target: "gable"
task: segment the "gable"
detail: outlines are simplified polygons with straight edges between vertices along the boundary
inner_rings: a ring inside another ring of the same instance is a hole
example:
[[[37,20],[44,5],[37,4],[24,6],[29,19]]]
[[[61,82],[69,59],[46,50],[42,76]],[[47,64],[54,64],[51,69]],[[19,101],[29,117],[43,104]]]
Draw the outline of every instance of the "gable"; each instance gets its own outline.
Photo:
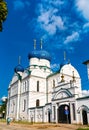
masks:
[[[16,82],[17,80],[18,82],[18,75],[16,74],[15,73],[12,79],[10,84],[12,84]]]
[[[68,91],[70,90],[65,89],[61,89],[55,93],[53,97],[53,100],[58,99],[68,98],[74,96]]]

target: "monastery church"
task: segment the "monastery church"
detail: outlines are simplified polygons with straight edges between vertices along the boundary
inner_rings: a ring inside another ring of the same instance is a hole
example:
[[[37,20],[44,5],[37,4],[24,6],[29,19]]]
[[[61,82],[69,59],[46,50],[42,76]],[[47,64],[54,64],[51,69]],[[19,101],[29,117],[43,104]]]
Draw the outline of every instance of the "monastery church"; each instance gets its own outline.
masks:
[[[14,120],[19,121],[19,120],[31,122],[45,122],[60,123],[81,124],[89,124],[89,96],[84,96],[82,93],[81,83],[81,79],[79,74],[77,70],[68,62],[64,59],[64,62],[60,64],[60,69],[56,72],[52,72],[50,64],[51,62],[51,58],[49,53],[41,48],[40,50],[36,50],[36,40],[34,43],[34,50],[28,54],[29,63],[29,67],[25,68],[23,68],[20,63],[15,67],[14,72],[14,74],[8,88],[7,112],[7,117],[13,118]],[[87,61],[83,63],[86,64],[88,63],[88,71],[89,69],[89,61]]]

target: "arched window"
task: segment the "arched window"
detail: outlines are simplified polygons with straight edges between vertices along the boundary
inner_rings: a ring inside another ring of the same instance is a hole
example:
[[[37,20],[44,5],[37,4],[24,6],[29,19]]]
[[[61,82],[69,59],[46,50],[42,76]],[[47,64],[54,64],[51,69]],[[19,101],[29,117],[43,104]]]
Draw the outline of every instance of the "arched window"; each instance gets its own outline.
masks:
[[[26,107],[26,100],[24,98],[23,103],[23,113],[25,111]]]
[[[26,93],[27,82],[25,80],[25,91]]]
[[[53,80],[53,89],[55,86],[55,80]]]
[[[39,81],[37,81],[37,92],[39,92]]]
[[[40,106],[40,102],[38,98],[36,101],[36,107]]]

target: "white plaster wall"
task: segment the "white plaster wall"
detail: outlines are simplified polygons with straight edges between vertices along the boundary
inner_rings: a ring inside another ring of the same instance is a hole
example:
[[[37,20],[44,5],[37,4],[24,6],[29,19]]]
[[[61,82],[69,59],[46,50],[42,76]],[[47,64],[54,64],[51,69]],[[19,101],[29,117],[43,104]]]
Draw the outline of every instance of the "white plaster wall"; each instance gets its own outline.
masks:
[[[49,61],[45,59],[40,59],[39,65],[41,65],[46,66],[50,68],[50,61]]]
[[[83,105],[87,106],[89,109],[89,98],[85,98],[85,99],[78,100],[77,102],[77,106],[78,108],[82,106]]]
[[[15,73],[10,83],[11,84],[13,84],[18,81],[18,77]]]
[[[28,118],[28,93],[25,93],[21,95],[20,100],[20,118],[23,120],[27,120]],[[23,110],[24,106],[24,100],[26,100],[25,109],[26,110]]]
[[[39,59],[37,58],[31,58],[29,61],[29,65],[31,66],[32,65],[39,65]]]
[[[46,66],[50,68],[50,61],[49,61],[45,59],[32,58],[31,58],[29,62],[29,64],[30,66],[35,65],[42,66]]]
[[[12,118],[15,119],[16,117],[17,105],[17,97],[15,95],[14,97],[9,99],[8,106],[9,104],[8,108],[9,112],[7,116]],[[14,105],[13,103],[14,101]]]
[[[42,77],[46,78],[47,76],[47,74],[40,69],[34,69],[33,71],[32,69],[31,75],[38,77]]]
[[[86,99],[77,100],[76,103],[76,107],[77,111],[76,109],[77,113],[77,123],[79,124],[83,124],[82,114],[82,110],[84,107],[82,106],[86,106],[89,110],[89,98],[84,98]],[[87,112],[87,117],[89,117],[89,115]],[[88,119],[88,125],[89,123],[89,118]],[[86,111],[88,112],[87,109]]]
[[[41,106],[45,105],[46,101],[46,79],[44,78],[35,77],[31,76],[30,81],[30,86],[29,99],[30,97],[29,102],[30,106],[28,107],[35,107],[36,105],[36,100],[39,99],[40,101],[40,106]],[[37,81],[39,81],[39,92],[37,92]]]

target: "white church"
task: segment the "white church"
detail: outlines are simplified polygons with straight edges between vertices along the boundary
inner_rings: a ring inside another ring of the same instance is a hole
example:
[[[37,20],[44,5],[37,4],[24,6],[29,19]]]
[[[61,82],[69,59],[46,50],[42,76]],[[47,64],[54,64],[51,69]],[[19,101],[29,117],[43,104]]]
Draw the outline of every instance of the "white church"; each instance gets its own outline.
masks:
[[[41,48],[40,50],[36,50],[36,42],[34,42],[35,46],[33,51],[29,53],[28,57],[29,61],[29,67],[27,68],[23,68],[20,63],[15,67],[14,72],[14,74],[8,88],[8,92],[7,111],[7,117],[13,118],[14,120],[19,121],[19,120],[31,122],[44,122],[61,123],[80,124],[89,124],[89,96],[85,96],[82,94],[81,83],[81,79],[79,74],[77,70],[69,63],[64,59],[64,61],[60,66],[59,70],[56,72],[52,72],[50,64],[51,59],[49,53]],[[85,64],[89,63],[88,61],[84,62],[84,64]],[[88,67],[89,69],[89,64]]]

